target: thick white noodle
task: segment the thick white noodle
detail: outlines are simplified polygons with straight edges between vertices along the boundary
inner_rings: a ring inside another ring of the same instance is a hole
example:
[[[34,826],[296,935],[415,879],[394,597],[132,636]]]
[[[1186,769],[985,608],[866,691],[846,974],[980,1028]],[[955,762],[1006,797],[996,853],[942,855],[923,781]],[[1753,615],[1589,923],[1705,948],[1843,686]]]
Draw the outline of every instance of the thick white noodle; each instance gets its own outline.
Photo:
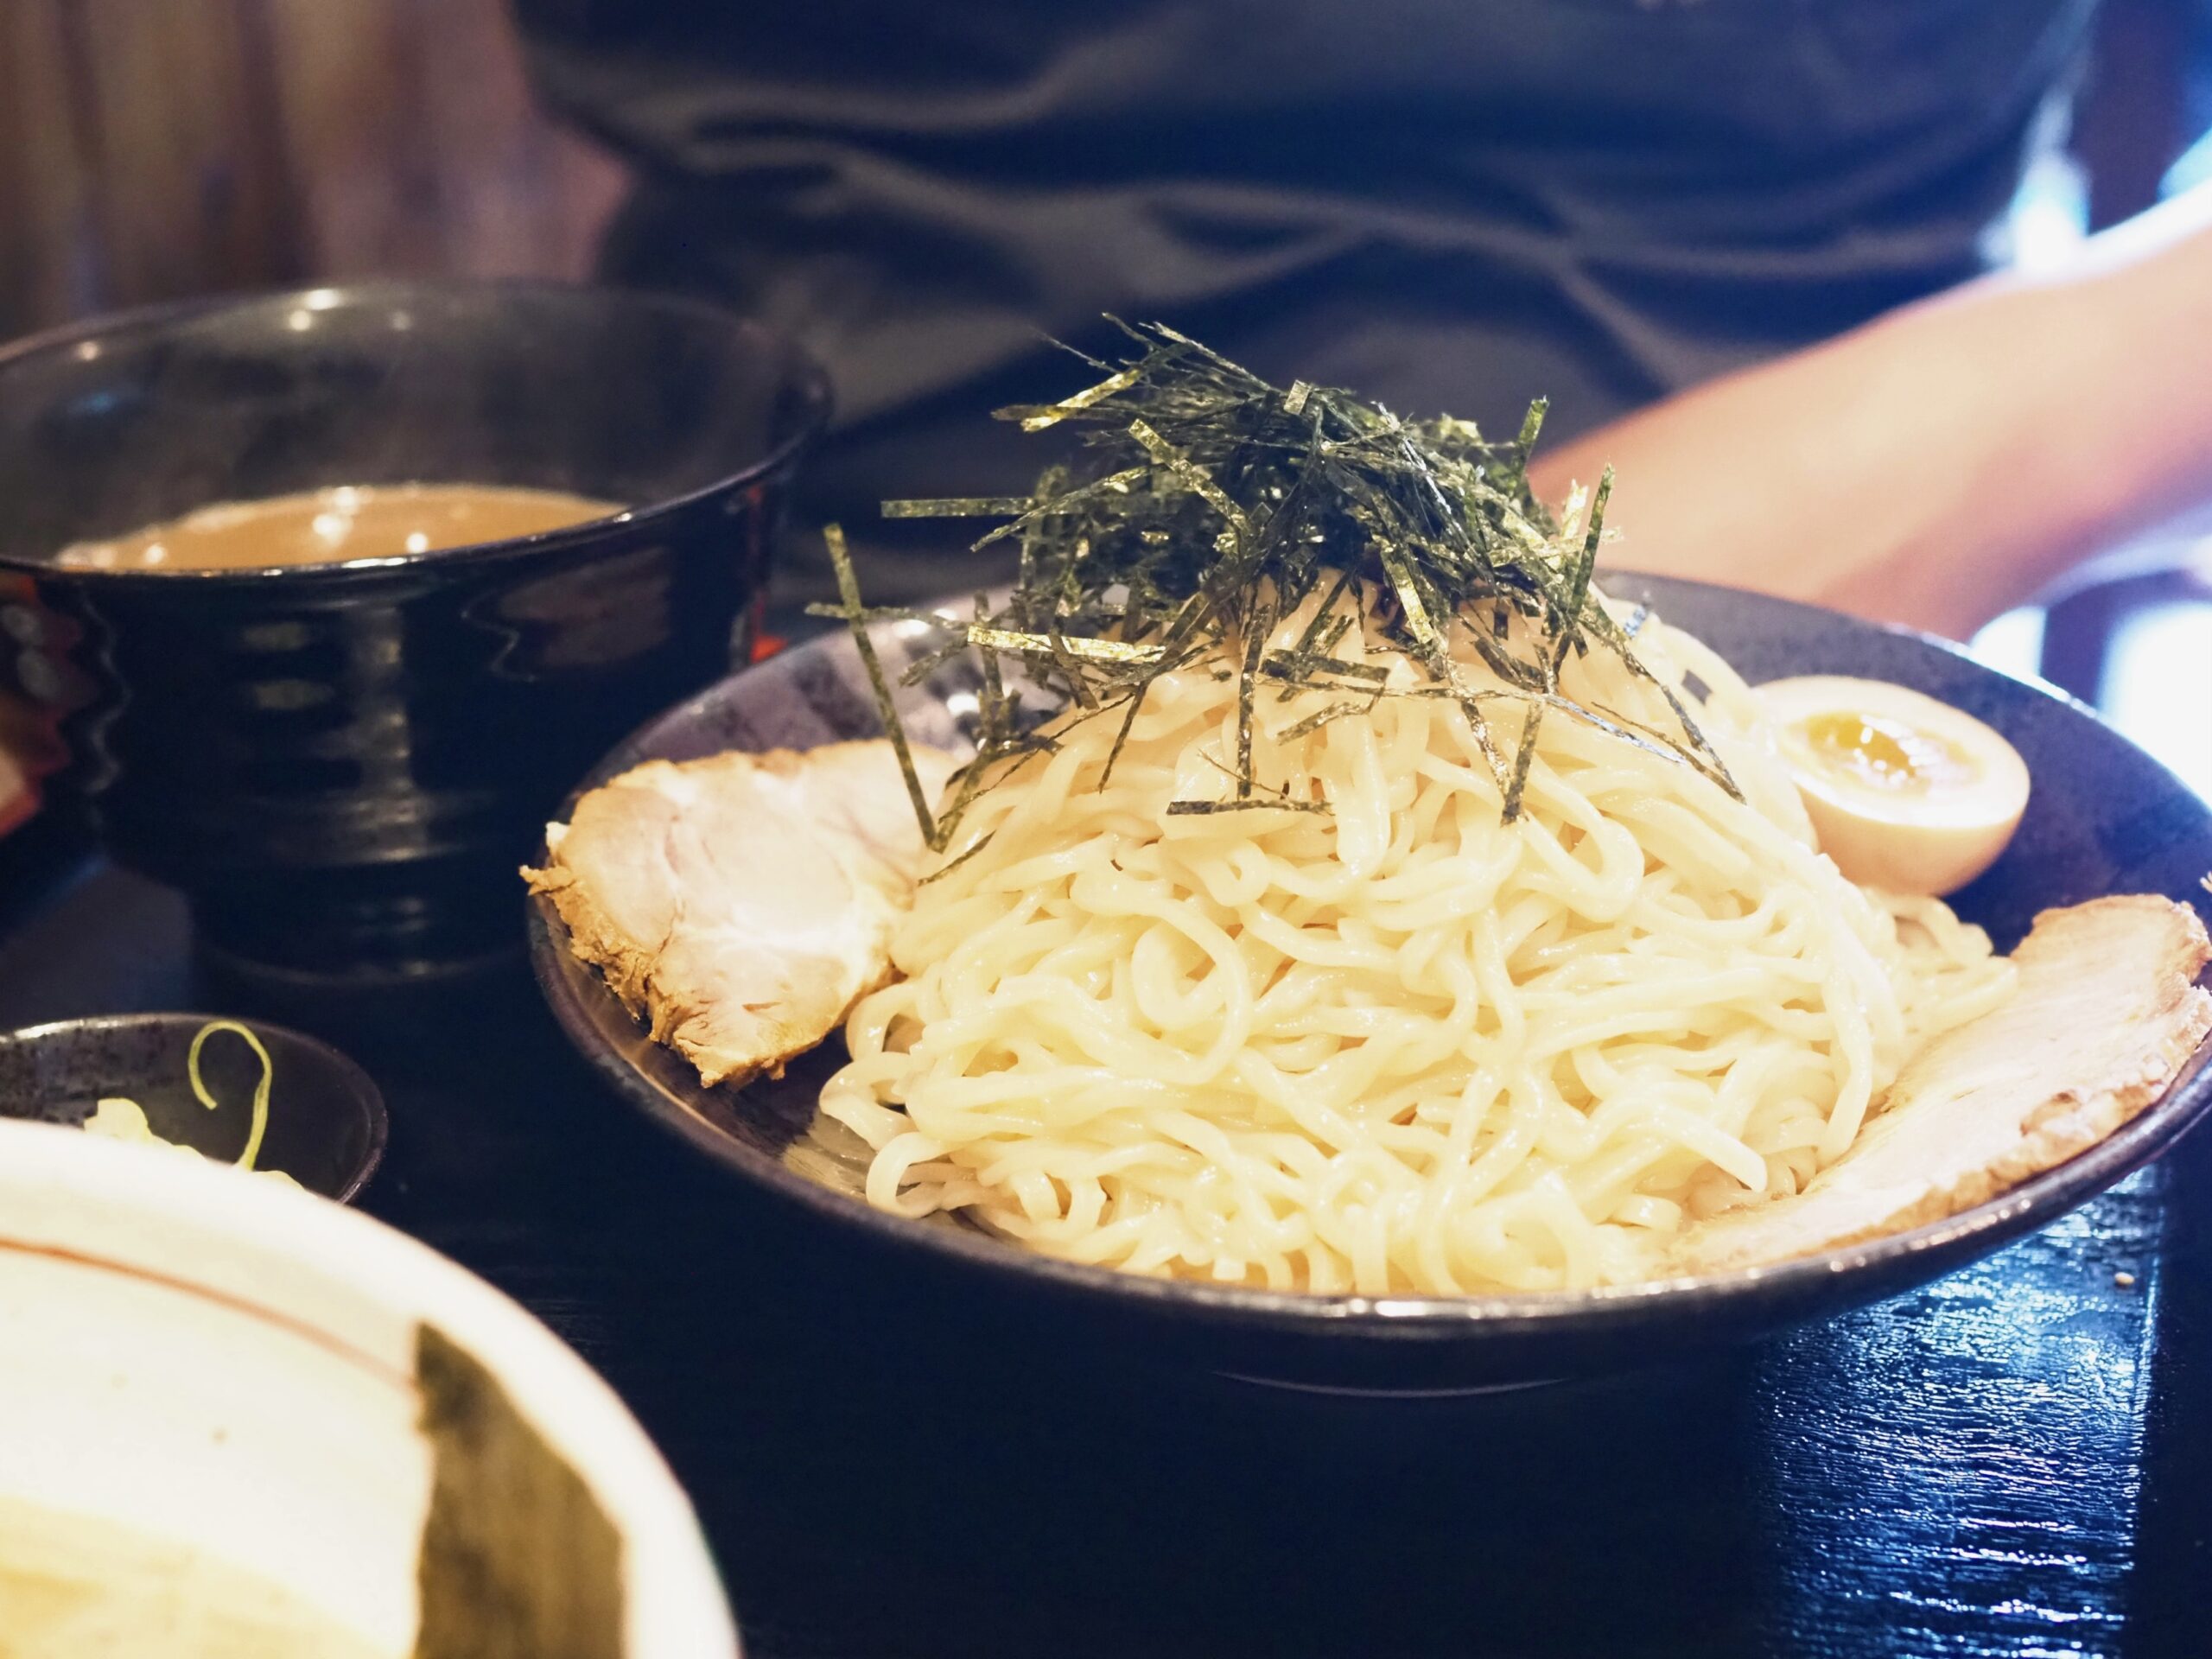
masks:
[[[1695,711],[1747,797],[1741,804],[1693,770],[1555,708],[1543,716],[1521,817],[1505,823],[1500,791],[1460,708],[1429,696],[1393,696],[1294,738],[1281,735],[1344,694],[1265,690],[1255,697],[1252,775],[1327,814],[1255,804],[1236,812],[1169,816],[1170,801],[1234,799],[1238,697],[1227,663],[1178,671],[1154,685],[1102,790],[1119,715],[1064,723],[1057,750],[981,792],[955,851],[985,844],[925,883],[893,950],[902,979],[861,1001],[847,1027],[851,1059],[823,1090],[823,1109],[872,1147],[869,1200],[910,1215],[950,1208],[1043,1252],[1137,1271],[1314,1291],[1465,1293],[1584,1287],[1649,1276],[1669,1233],[1689,1217],[1793,1192],[1850,1145],[1907,1056],[1929,1036],[1991,1007],[2011,989],[2011,967],[1937,900],[1862,892],[1821,855],[1751,696],[1709,649],[1654,620],[1638,636],[1640,658]],[[1581,706],[1669,734],[1680,730],[1657,689],[1599,652],[1567,666],[1563,690]],[[1484,704],[1510,755],[1527,705],[1501,697]],[[1403,690],[1427,681],[1379,645],[1370,654]],[[1471,683],[1497,684],[1470,658]]]

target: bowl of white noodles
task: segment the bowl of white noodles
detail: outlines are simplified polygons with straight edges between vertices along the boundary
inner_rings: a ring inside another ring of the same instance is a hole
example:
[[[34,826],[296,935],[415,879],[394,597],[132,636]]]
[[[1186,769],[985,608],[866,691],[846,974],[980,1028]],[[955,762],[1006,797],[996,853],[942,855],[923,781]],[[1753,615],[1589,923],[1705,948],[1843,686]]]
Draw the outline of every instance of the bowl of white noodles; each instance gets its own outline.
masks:
[[[597,974],[571,954],[560,918],[542,901],[532,909],[533,948],[540,980],[563,1027],[613,1090],[741,1180],[973,1289],[987,1283],[1033,1301],[1037,1312],[1127,1328],[1154,1351],[1237,1375],[1376,1388],[1433,1388],[1557,1376],[1753,1336],[1923,1283],[2052,1221],[2156,1155],[2212,1104],[2212,1090],[2193,1067],[2147,1108],[2075,1156],[1954,1213],[1813,1255],[1726,1271],[1553,1289],[1281,1287],[1120,1268],[1034,1249],[954,1207],[917,1218],[868,1200],[875,1151],[824,1111],[825,1092],[850,1061],[836,1038],[775,1078],[708,1088],[685,1058],[653,1040]],[[2005,857],[1946,906],[1980,938],[1923,944],[1923,996],[1974,995],[1975,963],[2017,945],[2043,910],[2116,893],[2156,893],[2187,902],[2212,864],[2212,810],[2162,767],[2061,694],[1986,667],[1948,643],[1777,600],[1681,582],[1632,576],[1607,584],[1616,601],[1649,607],[1748,682],[1811,673],[1852,673],[1908,685],[1970,712],[2009,738],[2033,771],[2036,793]],[[810,748],[880,731],[862,664],[847,638],[816,640],[723,683],[645,728],[594,772],[595,785],[654,759],[681,761],[728,749]],[[900,693],[901,711],[921,735],[954,745],[976,702],[961,671],[948,669]],[[1644,982],[1646,1000],[1698,995],[1680,960]],[[877,625],[878,650],[895,663],[911,648],[898,622]],[[1602,1019],[1597,986],[1554,1005]]]
[[[1447,417],[1414,423],[1328,388],[1275,386],[1157,325],[1105,379],[1058,404],[1001,411],[1027,429],[1084,428],[1084,456],[1021,495],[887,503],[898,516],[992,518],[1019,570],[1005,594],[872,612],[834,529],[847,629],[739,675],[645,728],[584,781],[530,868],[537,969],[556,1017],[615,1090],[738,1176],[947,1275],[1237,1376],[1402,1389],[1525,1382],[1756,1333],[1926,1281],[2076,1205],[2170,1143],[2212,1100],[2198,1052],[2212,1024],[2202,880],[2212,868],[2212,811],[2086,709],[1931,639],[1732,590],[1598,572],[1610,480],[1550,507],[1527,478],[1542,407],[1504,444]]]

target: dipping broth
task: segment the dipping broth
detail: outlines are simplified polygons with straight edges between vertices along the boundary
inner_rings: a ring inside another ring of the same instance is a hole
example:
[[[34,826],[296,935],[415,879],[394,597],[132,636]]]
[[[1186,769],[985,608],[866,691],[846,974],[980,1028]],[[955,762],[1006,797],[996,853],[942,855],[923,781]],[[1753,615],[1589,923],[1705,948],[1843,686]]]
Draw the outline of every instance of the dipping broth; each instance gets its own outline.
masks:
[[[490,486],[410,484],[395,486],[343,486],[252,501],[218,504],[111,539],[75,543],[56,556],[56,563],[67,568],[143,570],[242,569],[388,557],[424,553],[550,531],[624,512],[620,505],[563,493]]]
[[[372,1646],[275,1583],[181,1543],[169,1542],[104,1522],[0,1497],[0,1659],[377,1659]]]

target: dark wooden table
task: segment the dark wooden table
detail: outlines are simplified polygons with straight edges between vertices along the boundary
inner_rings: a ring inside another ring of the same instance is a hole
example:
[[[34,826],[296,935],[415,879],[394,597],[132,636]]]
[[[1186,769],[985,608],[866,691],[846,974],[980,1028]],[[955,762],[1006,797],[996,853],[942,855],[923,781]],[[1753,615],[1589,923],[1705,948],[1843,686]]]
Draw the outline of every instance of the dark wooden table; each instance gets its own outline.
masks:
[[[1041,1345],[1017,1308],[955,1300],[887,1259],[732,1185],[595,1088],[518,974],[397,1015],[335,1006],[309,1014],[362,1055],[390,1094],[393,1146],[365,1207],[474,1268],[535,1310],[605,1372],[656,1436],[702,1513],[757,1656],[1510,1655],[2208,1654],[2212,1638],[2212,1138],[2204,1137],[2051,1230],[1911,1297],[1695,1367],[1470,1399],[1379,1402],[1282,1392],[1154,1369],[1144,1355]],[[201,1006],[181,906],[162,890],[92,862],[38,893],[14,886],[0,957],[0,1027],[98,1010]]]

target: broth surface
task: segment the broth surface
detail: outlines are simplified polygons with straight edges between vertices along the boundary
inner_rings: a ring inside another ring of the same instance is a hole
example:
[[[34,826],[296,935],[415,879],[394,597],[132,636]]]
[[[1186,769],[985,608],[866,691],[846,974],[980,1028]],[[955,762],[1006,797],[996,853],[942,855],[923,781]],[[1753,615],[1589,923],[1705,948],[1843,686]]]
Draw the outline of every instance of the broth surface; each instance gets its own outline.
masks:
[[[375,1649],[281,1586],[191,1548],[92,1518],[64,1514],[16,1499],[0,1498],[0,1659],[378,1659]]]
[[[394,486],[344,486],[251,501],[215,504],[112,539],[75,543],[56,556],[56,564],[75,569],[245,569],[384,557],[430,552],[559,529],[622,512],[620,505],[563,493],[492,486],[408,484]]]

